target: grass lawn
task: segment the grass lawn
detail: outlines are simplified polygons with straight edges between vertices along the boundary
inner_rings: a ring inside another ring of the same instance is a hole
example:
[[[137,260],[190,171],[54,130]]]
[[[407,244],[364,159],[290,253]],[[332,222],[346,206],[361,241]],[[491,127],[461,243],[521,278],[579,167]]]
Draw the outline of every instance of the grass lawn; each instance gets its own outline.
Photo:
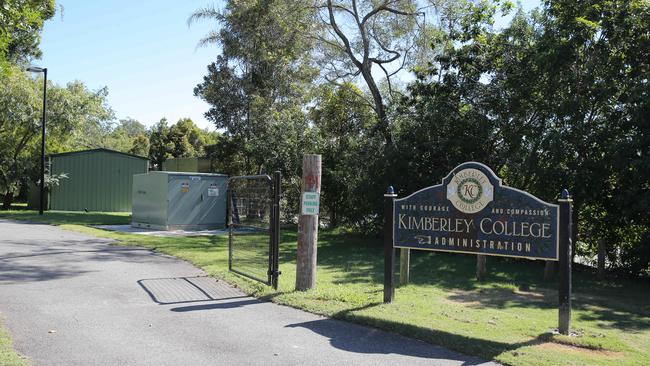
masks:
[[[382,303],[383,259],[381,240],[331,231],[321,233],[319,238],[317,290],[305,292],[293,292],[295,280],[296,230],[284,230],[281,243],[280,290],[276,292],[270,288],[227,271],[227,236],[180,238],[165,238],[109,232],[89,227],[88,224],[129,222],[128,216],[109,214],[60,213],[48,212],[41,220],[32,211],[0,213],[0,217],[29,220],[61,224],[63,228],[119,240],[121,244],[143,246],[191,261],[211,275],[227,280],[253,295],[312,312],[372,326],[447,347],[465,353],[513,365],[650,365],[650,282],[625,279],[595,280],[595,275],[585,269],[574,270],[573,329],[578,335],[569,337],[553,335],[552,330],[557,327],[557,284],[543,282],[543,265],[541,261],[513,260],[492,257],[488,258],[488,279],[480,284],[474,279],[475,257],[470,255],[411,251],[411,284],[396,289],[396,302],[386,305]]]
[[[2,326],[1,320],[0,323],[0,365],[5,366],[26,366],[30,364],[27,359],[23,358],[23,357],[13,350],[11,338],[7,332]]]

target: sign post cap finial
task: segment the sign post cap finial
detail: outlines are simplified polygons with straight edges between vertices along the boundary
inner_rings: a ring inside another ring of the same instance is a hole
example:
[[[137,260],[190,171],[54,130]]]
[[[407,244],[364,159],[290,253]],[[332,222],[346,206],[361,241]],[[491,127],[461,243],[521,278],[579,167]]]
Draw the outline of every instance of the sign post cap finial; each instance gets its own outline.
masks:
[[[567,189],[563,189],[561,193],[561,198],[564,199],[569,199],[571,197],[569,191]]]
[[[392,195],[394,194],[394,190],[393,186],[388,186],[387,190],[387,194]]]

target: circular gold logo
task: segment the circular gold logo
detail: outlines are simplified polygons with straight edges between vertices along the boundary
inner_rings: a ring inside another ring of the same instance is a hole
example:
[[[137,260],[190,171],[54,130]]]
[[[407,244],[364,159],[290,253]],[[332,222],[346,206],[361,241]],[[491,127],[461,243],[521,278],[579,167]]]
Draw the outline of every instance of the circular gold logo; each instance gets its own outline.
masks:
[[[488,178],[484,173],[476,169],[470,168],[462,170],[455,175],[447,186],[447,197],[455,208],[464,213],[475,213],[480,211],[487,206],[487,204],[493,200],[493,187]]]

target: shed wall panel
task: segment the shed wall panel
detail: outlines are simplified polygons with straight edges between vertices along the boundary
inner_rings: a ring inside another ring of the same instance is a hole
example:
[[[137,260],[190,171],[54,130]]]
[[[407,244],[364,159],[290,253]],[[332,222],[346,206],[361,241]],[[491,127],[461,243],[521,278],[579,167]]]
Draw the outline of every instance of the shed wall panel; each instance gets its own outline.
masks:
[[[57,174],[68,173],[68,179],[61,180],[59,186],[52,188],[50,209],[57,210],[80,211],[86,209],[90,211],[125,212],[131,211],[132,187],[133,175],[146,173],[148,169],[148,160],[108,151],[94,150],[86,152],[51,156],[52,172]]]

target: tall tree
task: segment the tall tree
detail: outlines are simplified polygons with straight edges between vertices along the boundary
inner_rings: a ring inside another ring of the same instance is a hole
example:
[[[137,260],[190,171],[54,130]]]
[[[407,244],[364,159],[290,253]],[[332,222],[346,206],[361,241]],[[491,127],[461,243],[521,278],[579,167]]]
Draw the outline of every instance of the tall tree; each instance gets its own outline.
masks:
[[[173,149],[173,144],[169,142],[168,137],[169,129],[166,118],[162,118],[160,121],[152,126],[149,133],[149,159],[152,167],[158,170],[162,170],[162,166],[163,162],[172,156],[171,153]]]
[[[171,153],[173,157],[201,157],[205,156],[205,146],[216,143],[216,137],[214,133],[198,128],[190,118],[182,118],[175,124],[170,127],[167,137],[168,140],[173,146]]]
[[[0,192],[4,197],[4,206],[8,208],[14,196],[31,178],[34,183],[37,179],[36,168],[40,153],[39,135],[41,123],[42,107],[42,78],[33,79],[17,67],[12,67],[9,73],[0,73]],[[46,149],[48,153],[64,151],[75,145],[75,138],[87,124],[112,119],[112,112],[105,102],[105,94],[90,91],[81,82],[74,82],[62,87],[49,81],[48,88],[47,126],[48,136]]]
[[[322,195],[321,200],[324,212],[329,218],[331,227],[335,227],[342,223],[354,225],[362,221],[373,208],[366,194],[360,194],[361,189],[368,190],[369,184],[375,177],[374,162],[380,159],[376,153],[381,147],[381,137],[372,132],[376,117],[372,108],[365,103],[362,91],[352,83],[346,83],[337,88],[327,85],[322,86],[314,105],[310,111],[310,116],[316,128],[318,148],[324,162],[322,170]]]
[[[133,139],[131,148],[127,151],[130,153],[135,155],[144,156],[144,157],[149,156],[150,145],[148,136],[144,134],[140,134]]]
[[[225,141],[236,144],[242,159],[232,159],[242,161],[246,173],[256,173],[260,171],[273,169],[269,163],[268,154],[257,147],[266,143],[279,129],[280,115],[288,116],[283,123],[291,121],[301,123],[305,118],[295,118],[296,106],[302,106],[310,82],[316,73],[309,63],[309,52],[311,48],[308,38],[302,35],[310,32],[308,21],[309,11],[301,0],[277,1],[244,0],[240,1],[228,1],[222,11],[213,8],[201,9],[194,13],[188,22],[207,19],[217,21],[221,30],[212,32],[205,37],[201,44],[215,43],[221,46],[221,53],[215,62],[208,66],[208,73],[203,82],[195,88],[194,93],[212,105],[206,115],[219,129],[224,129]],[[276,140],[275,146],[282,145]]]
[[[626,196],[638,201],[648,195],[647,188],[625,189],[620,177],[635,177],[633,186],[642,187],[648,177],[637,168],[644,160],[642,145],[647,132],[638,116],[647,98],[648,38],[647,24],[650,13],[647,1],[622,2],[594,1],[583,2],[559,1],[549,2],[529,16],[520,11],[507,28],[499,32],[478,33],[470,42],[461,39],[429,72],[426,81],[413,85],[412,106],[422,106],[422,114],[450,105],[449,97],[441,93],[434,97],[426,95],[446,85],[450,94],[462,96],[469,87],[487,92],[463,96],[460,100],[467,106],[459,111],[482,110],[474,121],[485,120],[480,126],[487,127],[489,132],[478,147],[488,146],[493,153],[485,159],[492,160],[508,184],[524,188],[549,201],[554,200],[560,188],[568,187],[574,196],[574,253],[591,256],[599,243],[608,242],[611,263],[622,263],[621,253],[629,253],[639,269],[649,267],[641,254],[633,254],[633,248],[647,247],[642,239],[647,231],[642,220],[621,204]],[[467,119],[463,116],[456,124],[459,128]],[[623,205],[635,207],[632,202]]]
[[[4,64],[8,61],[14,63],[27,61],[33,58],[40,58],[41,52],[38,47],[40,40],[40,35],[44,21],[53,17],[55,13],[55,0],[20,0],[18,1],[3,1],[0,5],[0,67],[5,68]]]
[[[372,107],[377,115],[378,129],[388,146],[393,143],[392,130],[386,109],[386,95],[381,91],[376,73],[383,73],[388,87],[388,95],[393,92],[391,79],[406,67],[412,66],[425,28],[425,14],[418,6],[417,1],[407,0],[359,1],[328,0],[316,2],[317,14],[322,30],[317,34],[318,44],[318,55],[324,70],[324,76],[329,82],[341,79],[350,80],[360,75],[372,96]]]

